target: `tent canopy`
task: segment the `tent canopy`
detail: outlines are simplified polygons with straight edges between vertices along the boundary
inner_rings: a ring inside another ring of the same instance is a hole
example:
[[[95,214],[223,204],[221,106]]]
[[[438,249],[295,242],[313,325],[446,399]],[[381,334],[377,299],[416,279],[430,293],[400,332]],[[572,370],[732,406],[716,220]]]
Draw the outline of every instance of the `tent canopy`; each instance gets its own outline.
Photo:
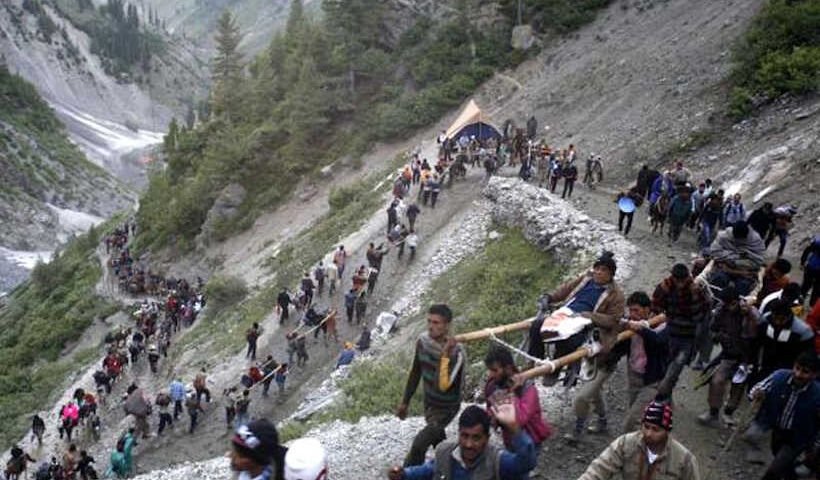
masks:
[[[462,135],[473,136],[480,140],[485,140],[491,138],[499,138],[502,136],[499,130],[494,126],[486,115],[481,110],[477,105],[474,100],[471,99],[453,123],[447,130],[445,134],[449,139],[458,140]]]

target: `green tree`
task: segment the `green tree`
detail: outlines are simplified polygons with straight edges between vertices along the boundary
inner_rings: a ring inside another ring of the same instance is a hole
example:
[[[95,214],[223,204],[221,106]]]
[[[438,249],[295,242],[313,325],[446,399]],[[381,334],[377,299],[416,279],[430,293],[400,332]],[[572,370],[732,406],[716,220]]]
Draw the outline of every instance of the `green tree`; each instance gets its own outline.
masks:
[[[240,107],[239,103],[241,99],[239,95],[238,88],[242,78],[242,57],[238,49],[241,38],[240,30],[233,15],[227,9],[219,19],[216,34],[217,53],[214,59],[212,71],[213,82],[212,103],[212,112],[217,115],[224,115],[230,120],[236,117]]]
[[[303,60],[297,83],[288,95],[282,105],[283,111],[287,113],[287,125],[289,137],[285,152],[291,164],[307,167],[305,160],[318,153],[310,148],[321,134],[328,121],[327,114],[327,97],[321,77],[312,58],[308,57]]]
[[[179,129],[178,124],[174,116],[169,124],[168,131],[164,138],[164,149],[167,154],[170,154],[174,152],[176,148],[179,133]]]
[[[288,40],[290,42],[296,43],[301,40],[305,23],[304,9],[302,0],[292,0],[288,18],[286,23],[285,36]],[[295,48],[295,45],[289,45],[290,48]]]
[[[382,0],[324,0],[322,6],[324,13],[324,26],[330,37],[331,43],[334,47],[332,56],[338,66],[347,70],[348,87],[351,92],[356,92],[357,76],[362,73],[359,63],[369,49],[382,49],[381,38],[383,30],[385,8]]]

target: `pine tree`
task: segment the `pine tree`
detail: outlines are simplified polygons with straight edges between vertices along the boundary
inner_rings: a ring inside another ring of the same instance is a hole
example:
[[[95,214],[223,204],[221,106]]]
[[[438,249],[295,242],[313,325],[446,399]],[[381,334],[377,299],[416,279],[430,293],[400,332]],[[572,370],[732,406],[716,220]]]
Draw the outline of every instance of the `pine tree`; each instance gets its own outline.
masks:
[[[196,114],[193,105],[189,104],[186,111],[185,120],[185,125],[188,129],[192,129],[196,122]]]
[[[179,129],[175,116],[169,124],[168,131],[164,138],[164,149],[166,154],[171,154],[175,151],[177,143],[177,139],[179,134]]]
[[[317,69],[313,58],[307,56],[302,63],[298,81],[288,94],[282,106],[287,115],[286,123],[289,135],[289,139],[286,151],[290,161],[298,165],[305,165],[304,161],[309,159],[311,154],[316,154],[311,149],[317,137],[322,134],[324,126],[328,123],[327,113],[328,103],[326,94],[321,76]]]
[[[285,37],[288,51],[292,52],[297,49],[303,37],[305,24],[304,9],[302,0],[292,0],[290,9],[286,24],[285,33]]]
[[[217,115],[225,114],[230,119],[234,117],[239,108],[238,104],[240,99],[237,91],[242,77],[241,72],[242,68],[241,64],[242,58],[238,48],[241,38],[240,32],[234,17],[229,11],[225,11],[219,19],[216,36],[217,52],[213,62],[212,75],[213,79],[212,106],[213,113]]]
[[[330,36],[331,42],[334,47],[334,60],[337,65],[344,65],[347,70],[348,84],[350,92],[355,92],[356,86],[357,64],[370,48],[380,48],[380,41],[384,17],[384,6],[382,0],[323,0],[322,7],[324,14],[324,27]]]

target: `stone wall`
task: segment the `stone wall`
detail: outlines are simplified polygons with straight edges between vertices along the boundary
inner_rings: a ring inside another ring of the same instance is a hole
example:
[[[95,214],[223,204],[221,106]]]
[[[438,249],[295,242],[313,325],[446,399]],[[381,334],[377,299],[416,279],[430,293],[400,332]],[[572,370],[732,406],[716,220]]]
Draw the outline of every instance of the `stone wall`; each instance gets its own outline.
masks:
[[[638,249],[617,232],[616,226],[592,219],[568,202],[542,188],[529,184],[518,179],[499,177],[492,177],[484,191],[484,195],[491,203],[490,210],[492,221],[506,226],[520,228],[527,239],[539,248],[553,254],[558,261],[570,267],[585,268],[605,250],[613,252],[618,266],[616,278],[622,280],[630,277]]]

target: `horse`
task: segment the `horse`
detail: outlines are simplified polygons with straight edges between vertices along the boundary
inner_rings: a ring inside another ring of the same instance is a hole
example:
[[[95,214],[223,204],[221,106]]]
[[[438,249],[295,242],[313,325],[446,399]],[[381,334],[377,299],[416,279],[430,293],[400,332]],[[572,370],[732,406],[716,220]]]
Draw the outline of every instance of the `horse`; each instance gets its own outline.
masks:
[[[667,194],[663,194],[650,208],[650,223],[652,227],[652,233],[655,233],[659,228],[659,233],[663,235],[663,229],[668,213],[668,208],[671,200]]]

